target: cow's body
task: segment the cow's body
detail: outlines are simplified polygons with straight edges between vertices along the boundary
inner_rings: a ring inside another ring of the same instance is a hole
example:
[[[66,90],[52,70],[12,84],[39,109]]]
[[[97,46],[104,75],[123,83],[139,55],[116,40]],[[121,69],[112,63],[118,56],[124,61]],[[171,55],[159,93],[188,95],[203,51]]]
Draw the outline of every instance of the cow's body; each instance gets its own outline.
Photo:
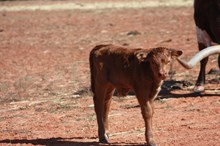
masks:
[[[194,18],[196,26],[199,50],[203,50],[205,48],[216,44],[220,44],[220,0],[195,0],[194,3]],[[208,57],[201,61],[200,72],[197,81],[196,86],[196,90],[201,91],[205,90],[204,89],[205,79],[205,71],[206,65],[208,61]],[[219,55],[218,62],[220,68],[220,57]]]
[[[98,45],[91,51],[90,56],[91,82],[91,87],[94,94],[94,99],[95,111],[97,116],[98,128],[99,141],[104,143],[108,143],[108,139],[107,132],[109,128],[108,123],[108,115],[111,102],[111,98],[116,88],[120,90],[117,90],[124,96],[128,90],[134,90],[140,105],[146,128],[146,132],[145,134],[147,143],[150,145],[154,145],[154,142],[152,138],[152,127],[153,105],[153,101],[157,95],[160,90],[160,87],[167,74],[168,70],[168,64],[170,61],[172,56],[179,56],[183,53],[181,51],[177,51],[164,48],[158,48],[150,50],[138,49],[128,49],[112,45]]]

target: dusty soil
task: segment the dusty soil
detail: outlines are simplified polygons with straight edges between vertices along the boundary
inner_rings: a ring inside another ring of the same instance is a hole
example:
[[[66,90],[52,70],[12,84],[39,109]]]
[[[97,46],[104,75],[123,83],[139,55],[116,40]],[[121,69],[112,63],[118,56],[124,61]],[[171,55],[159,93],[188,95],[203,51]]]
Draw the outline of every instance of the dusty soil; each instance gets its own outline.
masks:
[[[53,9],[45,11],[41,10],[0,11],[0,145],[97,145],[97,127],[92,98],[90,91],[90,81],[88,59],[89,52],[95,45],[105,43],[112,43],[120,45],[148,48],[163,46],[184,50],[183,58],[188,61],[197,51],[196,37],[193,19],[193,6],[163,6],[134,9],[117,8],[82,10],[65,10]],[[211,56],[207,68],[207,79],[206,92],[198,95],[192,91],[199,69],[199,64],[193,70],[185,70],[174,61],[172,70],[173,76],[166,80],[164,84],[158,100],[155,101],[154,130],[154,136],[158,146],[218,146],[220,142],[220,75],[212,72],[208,73],[211,68],[217,68],[217,56]],[[139,145],[144,144],[144,125],[135,96],[131,95],[123,98],[114,96],[110,116],[110,140],[113,145]],[[12,6],[33,5],[56,4],[60,1],[36,1],[22,2],[18,1],[12,2],[0,2],[0,6]],[[88,0],[82,0],[80,4],[94,1]]]

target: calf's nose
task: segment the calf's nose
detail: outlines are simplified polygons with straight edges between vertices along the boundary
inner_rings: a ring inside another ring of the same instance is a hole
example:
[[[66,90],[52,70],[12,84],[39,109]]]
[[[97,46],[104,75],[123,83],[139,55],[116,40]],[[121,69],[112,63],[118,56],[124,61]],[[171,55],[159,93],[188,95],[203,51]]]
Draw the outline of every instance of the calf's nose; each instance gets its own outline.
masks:
[[[159,77],[163,80],[167,78],[168,74],[166,73],[159,73]]]

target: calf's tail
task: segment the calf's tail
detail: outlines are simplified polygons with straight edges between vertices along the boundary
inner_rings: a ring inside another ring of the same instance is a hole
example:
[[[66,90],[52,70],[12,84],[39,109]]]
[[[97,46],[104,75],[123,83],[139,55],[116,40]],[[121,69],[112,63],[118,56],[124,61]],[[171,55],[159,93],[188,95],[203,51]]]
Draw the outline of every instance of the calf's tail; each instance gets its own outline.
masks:
[[[94,56],[94,50],[95,52],[94,48],[90,53],[89,60],[90,64],[90,68],[91,82],[91,90],[94,94],[95,92],[95,71],[94,66],[95,68],[94,63],[94,58],[93,60]]]
[[[218,64],[220,70],[220,54],[218,58]]]
[[[90,66],[91,81],[91,90],[94,94],[95,92],[95,87],[96,89],[95,85],[96,71],[95,64],[94,64],[96,57],[95,56],[95,52],[104,47],[106,47],[109,45],[98,45],[91,50],[89,58]]]

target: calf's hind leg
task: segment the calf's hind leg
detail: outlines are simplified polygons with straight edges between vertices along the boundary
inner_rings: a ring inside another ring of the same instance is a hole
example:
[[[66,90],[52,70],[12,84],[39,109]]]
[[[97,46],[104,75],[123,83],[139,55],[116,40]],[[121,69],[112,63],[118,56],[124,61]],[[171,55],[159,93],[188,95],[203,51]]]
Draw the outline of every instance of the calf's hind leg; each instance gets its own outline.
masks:
[[[110,107],[111,102],[111,98],[114,92],[114,88],[109,86],[106,85],[108,84],[97,85],[96,83],[96,90],[93,97],[95,109],[97,120],[98,126],[98,130],[99,142],[104,143],[108,143],[108,137],[107,132],[109,128],[108,123],[108,115]]]
[[[103,112],[104,125],[107,136],[108,136],[109,132],[108,134],[109,128],[109,124],[108,117],[110,109],[110,107],[112,99],[112,95],[114,94],[115,88],[111,86],[109,86],[106,92],[104,102],[104,114]]]

